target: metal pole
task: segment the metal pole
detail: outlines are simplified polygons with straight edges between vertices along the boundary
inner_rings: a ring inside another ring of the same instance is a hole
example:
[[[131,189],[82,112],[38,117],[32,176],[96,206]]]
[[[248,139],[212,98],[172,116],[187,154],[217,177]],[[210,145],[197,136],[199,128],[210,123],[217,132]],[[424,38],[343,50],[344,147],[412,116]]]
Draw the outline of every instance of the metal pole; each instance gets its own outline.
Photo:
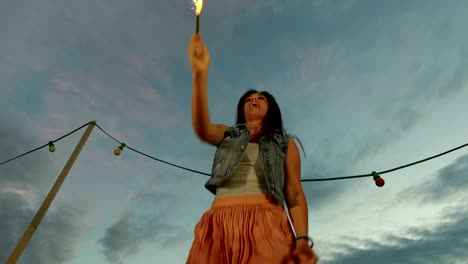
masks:
[[[67,162],[63,168],[56,181],[34,217],[31,222],[29,226],[25,231],[21,239],[18,243],[13,251],[7,260],[5,264],[16,264],[16,263],[30,240],[32,236],[38,227],[45,214],[59,190],[66,177],[73,165],[89,136],[96,124],[96,121],[91,121],[88,126]]]

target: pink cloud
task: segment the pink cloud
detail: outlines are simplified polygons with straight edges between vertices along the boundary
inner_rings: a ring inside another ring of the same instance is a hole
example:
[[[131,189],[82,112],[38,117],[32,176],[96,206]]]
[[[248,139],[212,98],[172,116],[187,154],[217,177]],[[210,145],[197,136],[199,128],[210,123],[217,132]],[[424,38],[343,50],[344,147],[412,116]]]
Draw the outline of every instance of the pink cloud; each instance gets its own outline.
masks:
[[[49,140],[53,140],[57,137],[65,133],[61,130],[57,128],[51,127],[45,127],[43,128],[39,127],[39,134],[43,135],[45,136],[40,138],[42,139]],[[41,143],[45,143],[47,142],[43,142]],[[50,138],[53,137],[55,137],[54,138]]]
[[[49,113],[48,115],[50,119],[54,120],[58,122],[69,123],[72,119],[73,118],[69,115],[64,113]]]
[[[143,59],[135,55],[130,55],[129,57],[128,55],[127,61],[129,65],[129,70],[128,68],[129,73],[134,74],[139,74],[144,73],[144,72],[146,68]]]
[[[81,93],[79,89],[76,87],[75,83],[67,81],[63,79],[55,79],[54,81],[58,90],[62,92],[71,92],[76,94],[80,94]]]
[[[310,40],[304,45],[298,46],[300,45],[289,40],[285,40],[286,53],[285,54],[291,65],[298,65],[298,71],[302,78],[306,78],[313,70],[314,65],[318,63],[319,52],[315,46],[312,40]]]
[[[32,200],[36,200],[36,194],[30,191],[23,189],[11,187],[5,187],[7,188],[0,189],[1,192],[13,193],[19,195],[26,200],[30,201]]]
[[[162,84],[160,88],[169,89],[172,87],[172,75],[165,66],[165,62],[160,55],[156,54],[151,54],[146,57],[139,56],[134,54],[131,54],[124,57],[124,60],[127,64],[127,71],[131,76],[139,78],[145,75],[151,76],[157,80]]]
[[[170,129],[176,126],[184,126],[180,121],[183,114],[180,106],[163,95],[157,88],[137,86],[134,84],[138,79],[127,77],[116,79],[97,79],[100,75],[61,74],[63,75],[55,80],[56,85],[47,91],[46,97],[48,101],[46,102],[48,115],[48,119],[63,124],[58,127],[69,127],[71,123],[76,124],[93,120],[103,124],[110,124],[110,128],[115,128],[123,135],[129,135],[131,129],[136,129],[135,125],[140,128],[161,129]],[[135,56],[130,59],[133,66],[139,71],[146,69],[142,60]]]
[[[64,77],[60,77],[62,78],[58,78],[54,79],[55,87],[58,91],[59,92],[65,95],[79,96],[82,100],[85,100],[93,104],[96,102],[96,94],[95,92],[94,94],[92,89],[86,89],[81,83],[74,81],[70,78]],[[93,83],[89,83],[88,85],[93,85]]]
[[[139,88],[137,92],[141,99],[147,101],[151,103],[155,103],[160,104],[164,103],[162,97],[157,93],[155,89],[151,88]]]

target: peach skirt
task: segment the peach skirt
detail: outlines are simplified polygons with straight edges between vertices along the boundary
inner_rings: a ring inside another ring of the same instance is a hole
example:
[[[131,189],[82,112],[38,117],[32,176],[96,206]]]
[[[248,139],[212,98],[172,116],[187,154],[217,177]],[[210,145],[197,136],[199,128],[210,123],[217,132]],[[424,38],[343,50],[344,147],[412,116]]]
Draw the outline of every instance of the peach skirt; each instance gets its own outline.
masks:
[[[194,238],[186,264],[230,264],[265,263],[272,264],[295,263],[291,255],[293,244],[293,234],[284,208],[274,203],[272,199],[264,195],[244,195],[230,197],[216,198],[213,202],[211,208],[204,213],[194,230]]]

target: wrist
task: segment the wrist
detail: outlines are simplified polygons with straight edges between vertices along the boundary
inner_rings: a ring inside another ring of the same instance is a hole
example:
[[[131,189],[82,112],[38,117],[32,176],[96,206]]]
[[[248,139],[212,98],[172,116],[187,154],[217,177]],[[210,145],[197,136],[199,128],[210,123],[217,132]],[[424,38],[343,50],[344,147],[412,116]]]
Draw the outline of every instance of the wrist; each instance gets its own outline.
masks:
[[[208,69],[201,70],[197,69],[193,69],[192,72],[194,77],[198,78],[202,77],[200,78],[206,78],[208,75]]]
[[[297,245],[304,245],[304,244],[313,249],[314,243],[311,237],[309,236],[301,235],[296,237],[295,241]]]
[[[297,240],[296,243],[296,247],[309,248],[309,244],[307,240],[301,239],[299,240]]]

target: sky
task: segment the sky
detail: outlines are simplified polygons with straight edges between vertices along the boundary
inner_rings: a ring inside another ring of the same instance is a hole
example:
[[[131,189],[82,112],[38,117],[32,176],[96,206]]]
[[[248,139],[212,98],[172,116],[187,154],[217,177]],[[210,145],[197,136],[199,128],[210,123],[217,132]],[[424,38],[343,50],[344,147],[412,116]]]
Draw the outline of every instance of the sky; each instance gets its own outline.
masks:
[[[466,116],[468,108],[468,37],[466,33],[468,2],[461,0],[393,0],[293,0],[249,1],[205,0],[199,28],[211,54],[208,90],[211,118],[214,123],[234,124],[236,104],[241,95],[250,88],[272,92],[281,107],[286,131],[299,137],[305,150],[302,160],[302,179],[328,178],[382,171],[435,155],[468,142]],[[45,144],[93,120],[114,137],[132,147],[162,160],[203,172],[210,172],[215,148],[198,141],[191,126],[191,70],[186,56],[189,38],[195,29],[195,19],[190,0],[165,1],[123,0],[42,1],[0,0],[0,162]],[[18,263],[77,264],[87,263],[106,264],[185,263],[193,237],[193,228],[215,198],[203,186],[208,177],[158,162],[126,149],[117,158],[112,151],[119,145],[95,127],[81,153]],[[309,229],[321,264],[432,263],[468,264],[468,151],[463,148],[435,159],[383,175],[385,186],[379,189],[370,178],[302,183],[309,204]],[[52,186],[84,131],[80,131],[56,143],[56,151],[51,153],[45,148],[0,166],[0,263],[9,256]]]

